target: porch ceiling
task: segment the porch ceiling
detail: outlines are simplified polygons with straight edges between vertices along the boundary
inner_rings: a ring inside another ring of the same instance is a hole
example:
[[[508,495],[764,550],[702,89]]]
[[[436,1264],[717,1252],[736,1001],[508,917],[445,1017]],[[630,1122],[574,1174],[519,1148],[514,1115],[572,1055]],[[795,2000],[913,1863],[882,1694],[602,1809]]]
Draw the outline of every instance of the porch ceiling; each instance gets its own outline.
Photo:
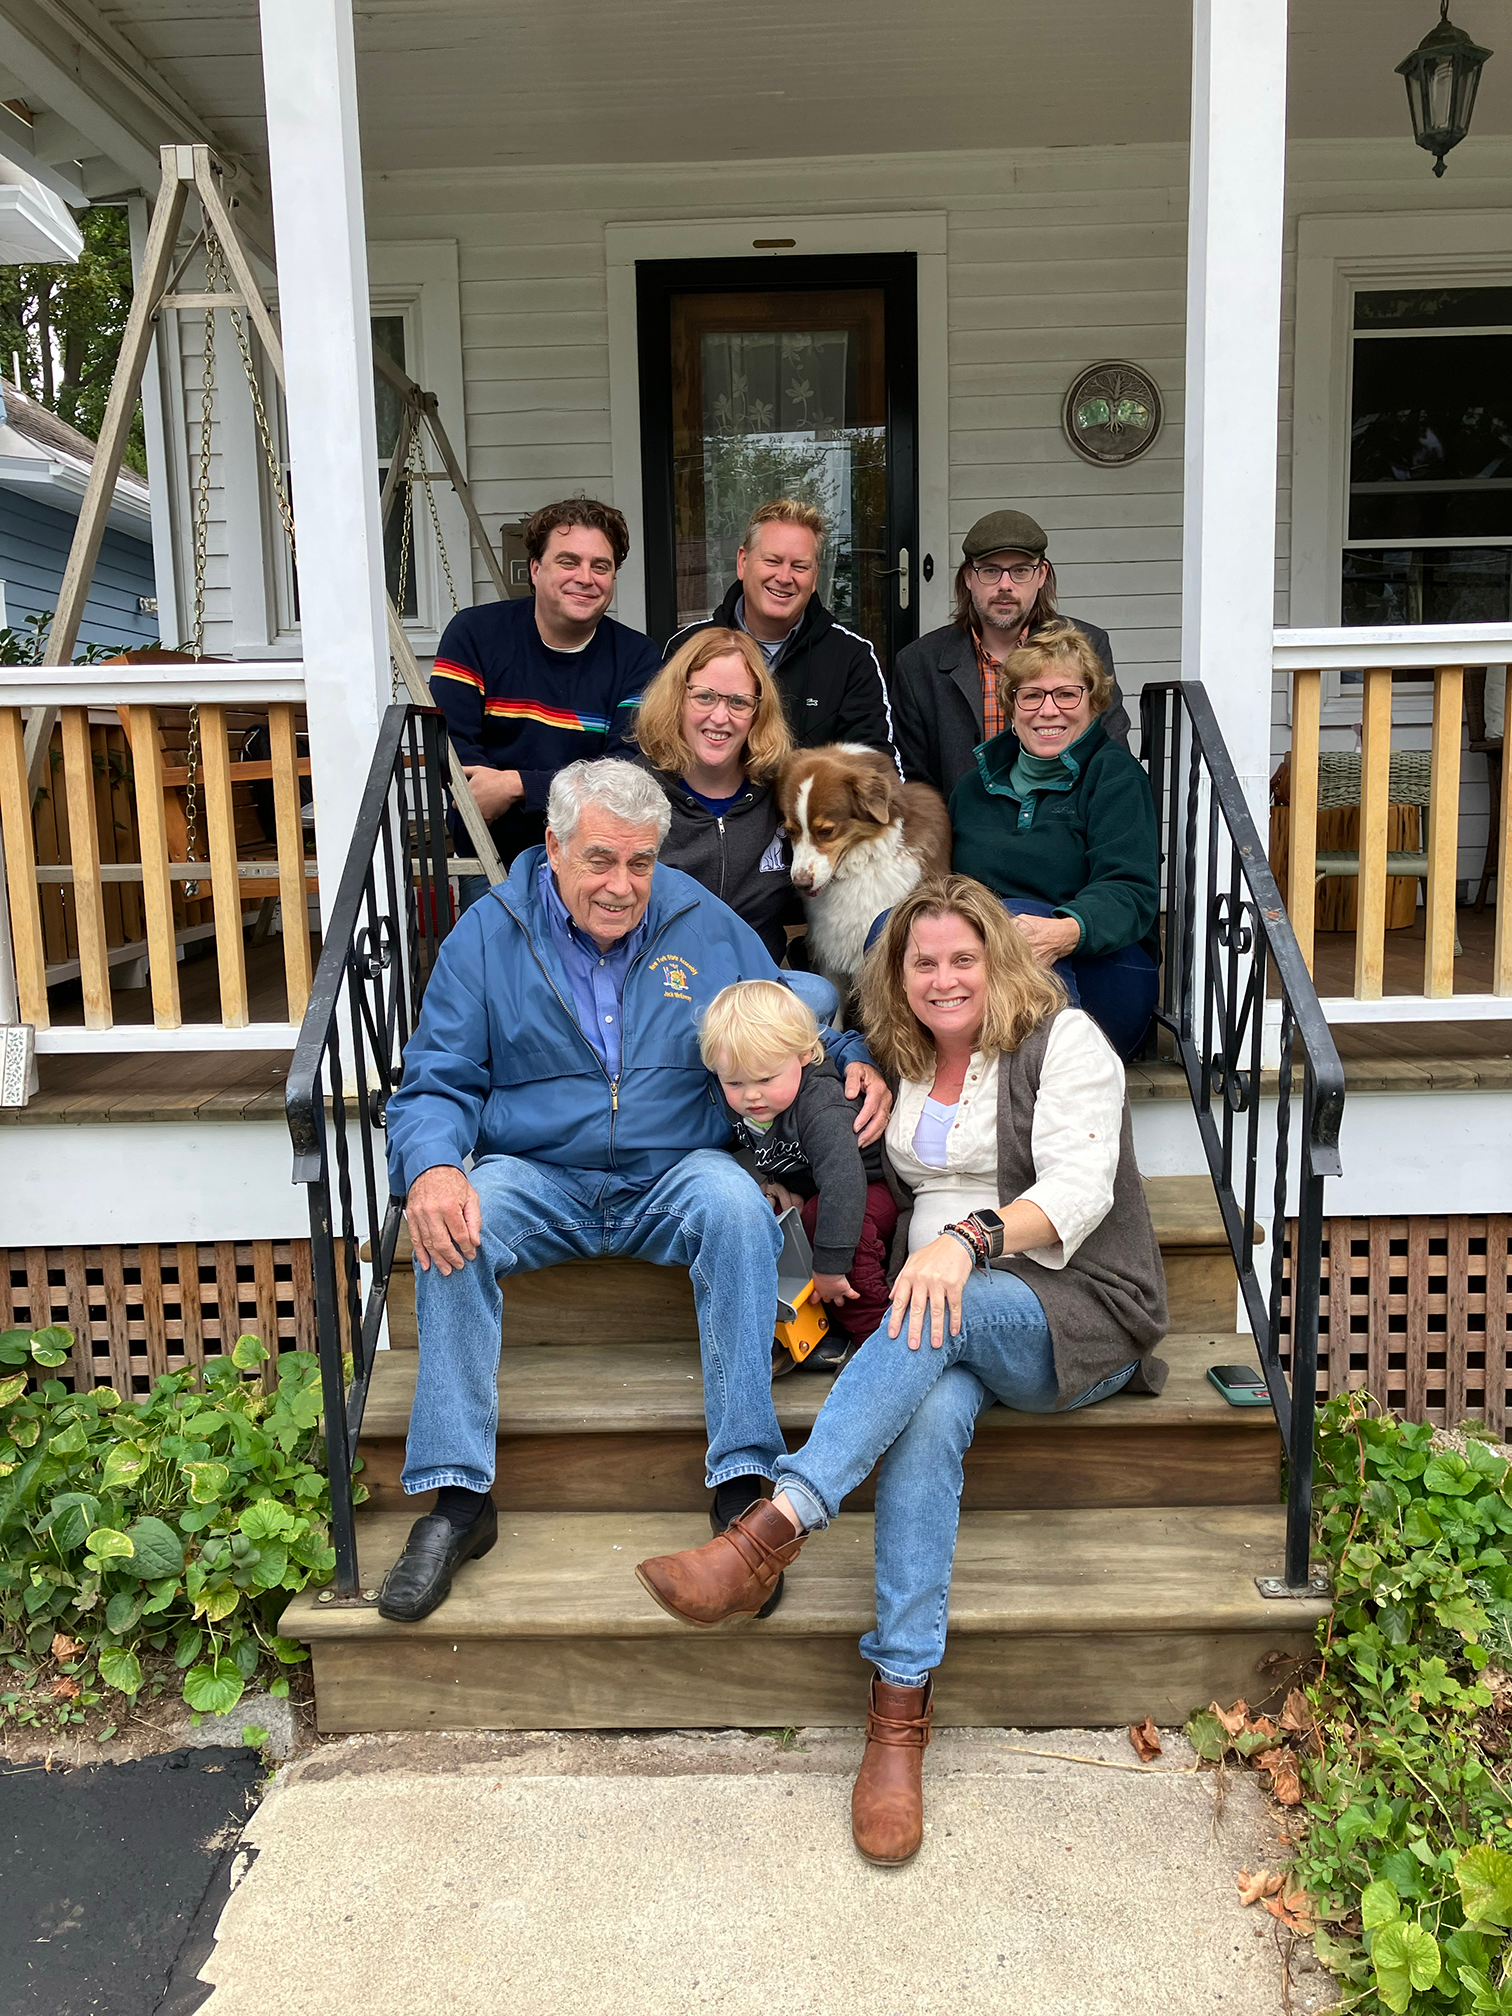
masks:
[[[867,0],[770,0],[764,11],[707,0],[584,0],[569,10],[511,0],[359,0],[357,25],[364,153],[370,171],[671,160],[736,161],[771,157],[1184,141],[1188,122],[1190,0],[1006,0]],[[0,20],[70,14],[120,38],[219,140],[261,173],[265,152],[256,0],[26,0],[0,0]],[[1298,138],[1404,136],[1408,111],[1393,66],[1433,22],[1430,0],[1292,0],[1291,132]],[[1512,131],[1512,46],[1486,69],[1475,135]],[[1488,0],[1456,0],[1464,27],[1499,42],[1506,16]]]

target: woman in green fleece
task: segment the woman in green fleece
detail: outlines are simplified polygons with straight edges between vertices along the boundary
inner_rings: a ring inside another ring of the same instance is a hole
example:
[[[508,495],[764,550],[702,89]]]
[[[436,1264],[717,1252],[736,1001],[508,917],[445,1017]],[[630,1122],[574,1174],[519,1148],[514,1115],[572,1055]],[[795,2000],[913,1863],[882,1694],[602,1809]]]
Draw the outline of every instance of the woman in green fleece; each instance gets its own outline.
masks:
[[[1112,682],[1088,639],[1073,624],[1056,621],[1011,655],[1000,669],[1000,692],[1009,727],[976,749],[976,772],[963,777],[950,797],[954,872],[981,880],[1003,898],[1042,964],[1054,968],[1077,1003],[1099,1023],[1121,1057],[1130,1057],[1143,1041],[1156,1000],[1159,956],[1157,828],[1147,775],[1136,759],[1107,738],[1098,718],[1110,703]]]

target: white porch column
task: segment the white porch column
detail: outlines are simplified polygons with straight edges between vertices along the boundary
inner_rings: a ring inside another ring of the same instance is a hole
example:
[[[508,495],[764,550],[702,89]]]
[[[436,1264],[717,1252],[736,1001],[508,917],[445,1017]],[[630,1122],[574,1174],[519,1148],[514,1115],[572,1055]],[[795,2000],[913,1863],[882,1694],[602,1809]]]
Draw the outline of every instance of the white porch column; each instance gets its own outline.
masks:
[[[1277,0],[1193,0],[1193,54],[1187,302],[1182,676],[1205,681],[1262,836],[1266,834],[1270,749],[1281,273],[1284,210],[1287,8]]]
[[[379,720],[391,690],[385,615],[367,267],[351,0],[259,0],[294,507],[297,523],[302,651],[306,675],[323,921],[334,903]]]

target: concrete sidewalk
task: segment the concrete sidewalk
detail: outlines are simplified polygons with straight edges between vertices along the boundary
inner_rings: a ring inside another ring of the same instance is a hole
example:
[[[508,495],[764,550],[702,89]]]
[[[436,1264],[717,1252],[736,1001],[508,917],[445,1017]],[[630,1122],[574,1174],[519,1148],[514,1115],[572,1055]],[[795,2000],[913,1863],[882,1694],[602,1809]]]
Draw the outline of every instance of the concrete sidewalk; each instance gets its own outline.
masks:
[[[940,1732],[926,1758],[929,1833],[917,1862],[901,1872],[872,1869],[852,1850],[848,1801],[861,1732],[802,1732],[791,1749],[761,1736],[356,1738],[324,1747],[279,1775],[243,1838],[253,1855],[221,1918],[203,2016],[348,2016],[359,2008],[437,2016],[674,2016],[780,2007],[786,2016],[1040,2016],[1282,2016],[1283,1965],[1272,1918],[1237,1903],[1235,1872],[1278,1860],[1277,1830],[1252,1777],[1230,1778],[1222,1809],[1180,1737],[1148,1773],[1023,1753],[1035,1749],[1134,1764],[1125,1732]],[[1293,1960],[1292,2010],[1302,2016],[1334,1998],[1303,1943]]]

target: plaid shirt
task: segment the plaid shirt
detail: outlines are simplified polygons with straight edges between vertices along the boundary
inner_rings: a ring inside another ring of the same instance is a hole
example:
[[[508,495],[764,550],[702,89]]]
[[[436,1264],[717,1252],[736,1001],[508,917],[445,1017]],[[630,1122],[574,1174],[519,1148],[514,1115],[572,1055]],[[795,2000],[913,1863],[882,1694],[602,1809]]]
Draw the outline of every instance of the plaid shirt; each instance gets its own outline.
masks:
[[[986,649],[979,633],[972,627],[972,636],[982,688],[983,710],[983,741],[989,741],[1001,733],[1009,723],[999,693],[999,666]]]

